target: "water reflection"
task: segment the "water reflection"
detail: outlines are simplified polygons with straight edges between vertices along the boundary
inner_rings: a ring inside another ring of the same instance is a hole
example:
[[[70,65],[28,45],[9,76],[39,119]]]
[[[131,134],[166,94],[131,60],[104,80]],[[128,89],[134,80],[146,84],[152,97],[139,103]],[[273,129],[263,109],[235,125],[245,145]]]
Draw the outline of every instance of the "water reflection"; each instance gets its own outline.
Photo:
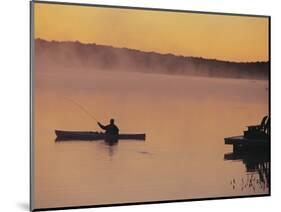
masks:
[[[111,137],[104,139],[91,140],[81,139],[77,139],[59,138],[58,137],[55,139],[55,143],[57,144],[70,143],[78,143],[83,142],[92,143],[99,143],[101,144],[108,149],[109,156],[111,157],[113,156],[118,145],[118,143],[123,141],[123,139],[119,139],[117,138]],[[126,138],[126,141],[133,142],[143,142],[146,140],[137,140],[139,139],[133,140],[127,140]],[[140,152],[145,154],[148,152]]]
[[[264,191],[268,189],[270,185],[270,158],[269,147],[264,147],[262,148],[240,149],[231,153],[224,154],[224,160],[241,161],[244,165],[246,169],[247,175],[241,178],[242,179],[237,179],[233,178],[230,183],[233,189],[241,189],[241,191],[248,189],[255,191],[258,189],[260,189]]]
[[[35,82],[42,87],[36,90],[36,121],[35,133],[36,161],[35,165],[36,177],[35,185],[36,207],[49,207],[88,204],[101,204],[119,202],[129,202],[171,199],[184,199],[223,196],[257,195],[268,191],[252,191],[242,192],[238,189],[233,190],[229,184],[231,179],[235,177],[238,183],[245,175],[245,169],[241,162],[229,164],[223,161],[223,157],[228,147],[222,144],[221,138],[234,132],[240,132],[245,123],[251,124],[268,111],[268,94],[264,88],[269,85],[267,81],[258,81],[252,84],[245,80],[233,80],[172,77],[155,75],[125,74],[118,72],[94,72],[90,75],[78,74],[72,74],[67,71],[59,76],[55,75],[48,78],[43,76]],[[146,141],[122,140],[115,142],[108,142],[104,140],[92,141],[69,141],[55,142],[54,129],[79,130],[99,130],[91,118],[76,107],[60,97],[68,96],[87,108],[93,114],[97,115],[105,123],[109,118],[106,114],[110,110],[110,115],[117,120],[122,132],[144,133],[148,135]],[[231,124],[225,124],[226,117],[231,120]]]
[[[111,159],[113,155],[114,155],[115,151],[115,150],[119,141],[119,139],[113,138],[109,138],[104,140],[104,146],[105,144],[108,148],[108,152]]]

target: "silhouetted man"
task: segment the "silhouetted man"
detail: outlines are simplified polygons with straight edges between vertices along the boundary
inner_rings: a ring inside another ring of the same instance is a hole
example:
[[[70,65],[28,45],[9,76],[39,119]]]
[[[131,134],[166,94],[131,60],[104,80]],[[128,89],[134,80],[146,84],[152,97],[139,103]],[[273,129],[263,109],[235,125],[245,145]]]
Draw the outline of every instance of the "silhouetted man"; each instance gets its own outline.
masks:
[[[105,126],[106,125],[102,125],[99,121],[98,123],[99,127],[100,127],[105,130],[105,132],[106,134],[117,135],[119,134],[119,129],[114,123],[114,119],[110,119],[110,124]]]

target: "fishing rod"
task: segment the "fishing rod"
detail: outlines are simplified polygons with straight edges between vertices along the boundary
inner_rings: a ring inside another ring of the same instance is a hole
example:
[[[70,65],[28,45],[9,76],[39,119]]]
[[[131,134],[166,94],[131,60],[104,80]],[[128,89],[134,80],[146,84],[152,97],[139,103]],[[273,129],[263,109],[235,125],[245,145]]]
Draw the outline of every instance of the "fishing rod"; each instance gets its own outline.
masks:
[[[69,98],[65,97],[64,98],[73,103],[83,111],[87,114],[90,115],[91,119],[92,117],[96,122],[100,122],[89,112],[87,111],[89,110],[87,110],[80,104]]]

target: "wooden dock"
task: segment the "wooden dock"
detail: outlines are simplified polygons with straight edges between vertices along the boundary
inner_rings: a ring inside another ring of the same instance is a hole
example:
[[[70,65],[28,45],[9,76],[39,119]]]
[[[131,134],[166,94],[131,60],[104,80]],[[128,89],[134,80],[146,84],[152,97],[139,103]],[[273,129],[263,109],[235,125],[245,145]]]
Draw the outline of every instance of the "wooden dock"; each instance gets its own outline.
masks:
[[[256,138],[254,139],[246,138],[243,136],[235,136],[233,137],[229,137],[224,139],[225,143],[225,144],[229,145],[233,145],[233,151],[236,151],[241,149],[254,148],[268,148],[270,143],[269,144],[269,139],[265,138],[260,139]]]

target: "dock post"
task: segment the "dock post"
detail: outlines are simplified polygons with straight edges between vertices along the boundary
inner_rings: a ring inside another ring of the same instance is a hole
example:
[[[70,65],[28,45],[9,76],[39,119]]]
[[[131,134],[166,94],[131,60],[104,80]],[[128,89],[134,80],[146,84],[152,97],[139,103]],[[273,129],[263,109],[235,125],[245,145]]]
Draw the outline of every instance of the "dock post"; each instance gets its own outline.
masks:
[[[239,152],[239,151],[241,148],[239,144],[233,144],[233,151],[234,153]]]

